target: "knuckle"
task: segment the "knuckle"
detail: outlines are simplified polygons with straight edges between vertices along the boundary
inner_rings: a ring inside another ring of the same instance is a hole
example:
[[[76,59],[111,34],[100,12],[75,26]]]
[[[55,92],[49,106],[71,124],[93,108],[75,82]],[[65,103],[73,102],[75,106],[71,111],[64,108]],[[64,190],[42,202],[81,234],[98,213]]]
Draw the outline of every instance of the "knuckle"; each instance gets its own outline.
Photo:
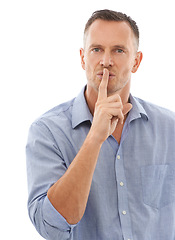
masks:
[[[121,109],[118,109],[118,117],[122,119],[124,118],[123,114]]]
[[[95,106],[96,111],[100,112],[98,111],[102,112],[103,110],[103,106],[101,102],[97,102],[95,105]]]
[[[120,102],[118,102],[118,107],[121,109],[123,109],[123,104]]]
[[[100,107],[101,105],[101,101],[100,100],[96,102],[95,107]]]

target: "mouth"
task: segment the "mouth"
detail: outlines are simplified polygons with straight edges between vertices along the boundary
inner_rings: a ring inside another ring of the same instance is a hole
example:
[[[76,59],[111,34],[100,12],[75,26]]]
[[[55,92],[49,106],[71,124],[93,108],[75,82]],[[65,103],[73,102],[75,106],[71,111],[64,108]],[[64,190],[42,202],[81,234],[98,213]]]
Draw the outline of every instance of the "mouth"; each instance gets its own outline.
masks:
[[[103,77],[103,72],[101,71],[97,73],[97,75],[101,80]],[[111,72],[109,72],[109,80],[113,78],[114,76],[115,78],[115,74]]]

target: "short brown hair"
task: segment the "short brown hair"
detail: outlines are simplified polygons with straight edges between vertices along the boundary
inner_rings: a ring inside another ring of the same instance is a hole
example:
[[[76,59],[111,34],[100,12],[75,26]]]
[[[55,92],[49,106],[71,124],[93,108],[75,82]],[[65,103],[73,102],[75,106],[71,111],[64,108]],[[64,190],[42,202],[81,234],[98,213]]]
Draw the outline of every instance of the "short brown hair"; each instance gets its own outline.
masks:
[[[89,28],[94,21],[98,19],[109,21],[115,21],[119,22],[123,21],[128,23],[134,34],[136,38],[137,44],[137,48],[139,45],[139,29],[135,21],[129,16],[121,12],[112,11],[112,10],[105,9],[103,10],[99,10],[94,12],[87,22],[85,26],[84,33],[84,37],[87,32]]]

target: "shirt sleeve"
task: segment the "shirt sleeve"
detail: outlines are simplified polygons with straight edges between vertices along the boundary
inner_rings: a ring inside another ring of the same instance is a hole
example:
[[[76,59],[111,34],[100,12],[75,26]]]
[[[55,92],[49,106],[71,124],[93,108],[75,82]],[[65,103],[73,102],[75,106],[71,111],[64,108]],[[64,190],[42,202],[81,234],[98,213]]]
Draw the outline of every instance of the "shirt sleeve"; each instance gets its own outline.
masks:
[[[47,196],[47,192],[52,185],[66,172],[67,168],[61,153],[57,144],[48,126],[44,125],[46,124],[40,121],[33,123],[30,128],[29,133],[26,149],[27,172],[28,184],[28,190],[29,194],[28,201],[28,208],[29,216],[33,224],[40,235],[47,239],[52,240],[60,239],[65,240],[70,239],[73,229],[77,225],[70,225],[66,220],[53,206],[49,200]]]

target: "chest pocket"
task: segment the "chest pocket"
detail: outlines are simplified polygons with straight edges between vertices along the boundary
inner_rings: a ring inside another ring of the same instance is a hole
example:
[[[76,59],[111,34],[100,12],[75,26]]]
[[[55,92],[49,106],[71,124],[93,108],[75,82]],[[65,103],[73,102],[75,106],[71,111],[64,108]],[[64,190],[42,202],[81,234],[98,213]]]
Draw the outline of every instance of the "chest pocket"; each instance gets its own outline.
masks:
[[[151,166],[146,166],[141,168],[142,186],[143,199],[144,203],[154,208],[160,209],[161,208],[175,201],[175,167],[170,165],[149,165]]]

